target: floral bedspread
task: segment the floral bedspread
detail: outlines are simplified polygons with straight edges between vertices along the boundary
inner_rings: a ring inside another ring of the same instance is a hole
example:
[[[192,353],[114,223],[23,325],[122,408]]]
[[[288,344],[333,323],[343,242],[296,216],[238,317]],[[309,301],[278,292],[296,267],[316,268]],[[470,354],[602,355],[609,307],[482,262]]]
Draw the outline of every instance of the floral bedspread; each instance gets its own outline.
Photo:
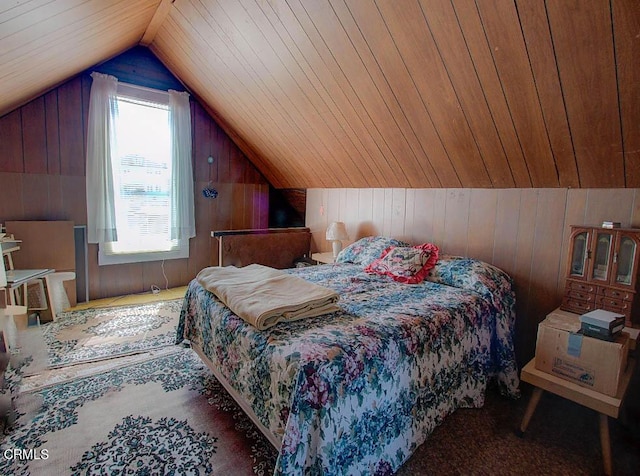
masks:
[[[515,301],[510,278],[500,270],[483,262],[464,258],[443,257],[432,271],[428,280],[416,285],[401,284],[384,276],[368,275],[359,264],[326,265],[289,270],[305,279],[336,290],[340,295],[340,312],[276,326],[266,331],[259,331],[236,316],[194,280],[188,287],[181,313],[177,341],[187,339],[200,348],[253,409],[257,417],[282,442],[275,474],[390,474],[396,471],[444,418],[459,407],[482,407],[487,383],[494,376],[504,394],[516,397],[519,383],[512,341]]]

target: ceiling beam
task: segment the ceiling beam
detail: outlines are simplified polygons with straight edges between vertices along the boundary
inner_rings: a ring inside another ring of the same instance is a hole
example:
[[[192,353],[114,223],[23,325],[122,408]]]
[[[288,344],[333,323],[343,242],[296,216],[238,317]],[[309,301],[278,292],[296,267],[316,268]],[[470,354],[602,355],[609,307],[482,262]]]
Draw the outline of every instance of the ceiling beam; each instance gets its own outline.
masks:
[[[169,12],[175,0],[161,0],[155,12],[140,41],[140,45],[147,47],[153,42],[156,34]]]

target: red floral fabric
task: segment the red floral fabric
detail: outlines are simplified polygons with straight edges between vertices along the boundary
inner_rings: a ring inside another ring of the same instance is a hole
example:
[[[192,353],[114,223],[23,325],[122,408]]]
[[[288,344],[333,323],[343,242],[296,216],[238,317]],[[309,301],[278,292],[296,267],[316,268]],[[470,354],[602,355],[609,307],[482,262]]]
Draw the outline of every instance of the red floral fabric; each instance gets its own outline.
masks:
[[[417,284],[424,280],[428,273],[435,265],[438,259],[439,248],[435,245],[431,243],[422,244],[410,247],[405,247],[391,246],[384,250],[381,256],[364,269],[368,273],[373,273],[389,276],[396,281],[408,284]]]

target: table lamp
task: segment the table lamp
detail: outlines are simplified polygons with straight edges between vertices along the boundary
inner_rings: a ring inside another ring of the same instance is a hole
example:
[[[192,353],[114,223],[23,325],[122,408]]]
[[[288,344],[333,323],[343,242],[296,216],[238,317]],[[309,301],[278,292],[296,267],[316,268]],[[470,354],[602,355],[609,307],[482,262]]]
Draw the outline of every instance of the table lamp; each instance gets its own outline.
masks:
[[[326,231],[326,239],[332,242],[332,247],[333,255],[334,259],[342,249],[342,240],[348,239],[348,237],[345,224],[342,222],[332,222],[329,226]]]

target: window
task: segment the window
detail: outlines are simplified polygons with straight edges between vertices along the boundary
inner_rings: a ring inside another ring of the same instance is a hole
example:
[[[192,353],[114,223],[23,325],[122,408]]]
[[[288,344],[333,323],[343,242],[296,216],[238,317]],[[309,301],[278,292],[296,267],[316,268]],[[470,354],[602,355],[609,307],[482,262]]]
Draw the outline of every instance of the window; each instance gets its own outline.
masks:
[[[176,108],[174,95],[183,93],[157,91],[119,83],[110,96],[105,120],[92,123],[94,85],[105,76],[94,73],[90,111],[89,135],[97,131],[98,137],[88,142],[87,170],[87,198],[89,225],[94,221],[94,241],[99,244],[99,265],[150,261],[188,257],[188,238],[196,235],[193,220],[193,184],[191,172],[190,114],[187,97],[178,97],[178,102],[184,102]],[[186,125],[178,122],[178,118],[185,119],[184,99],[186,99]],[[99,138],[108,138],[105,145],[99,142]],[[96,210],[96,219],[91,218],[91,210]],[[112,76],[108,79],[118,82]],[[100,94],[98,84],[96,95]]]

